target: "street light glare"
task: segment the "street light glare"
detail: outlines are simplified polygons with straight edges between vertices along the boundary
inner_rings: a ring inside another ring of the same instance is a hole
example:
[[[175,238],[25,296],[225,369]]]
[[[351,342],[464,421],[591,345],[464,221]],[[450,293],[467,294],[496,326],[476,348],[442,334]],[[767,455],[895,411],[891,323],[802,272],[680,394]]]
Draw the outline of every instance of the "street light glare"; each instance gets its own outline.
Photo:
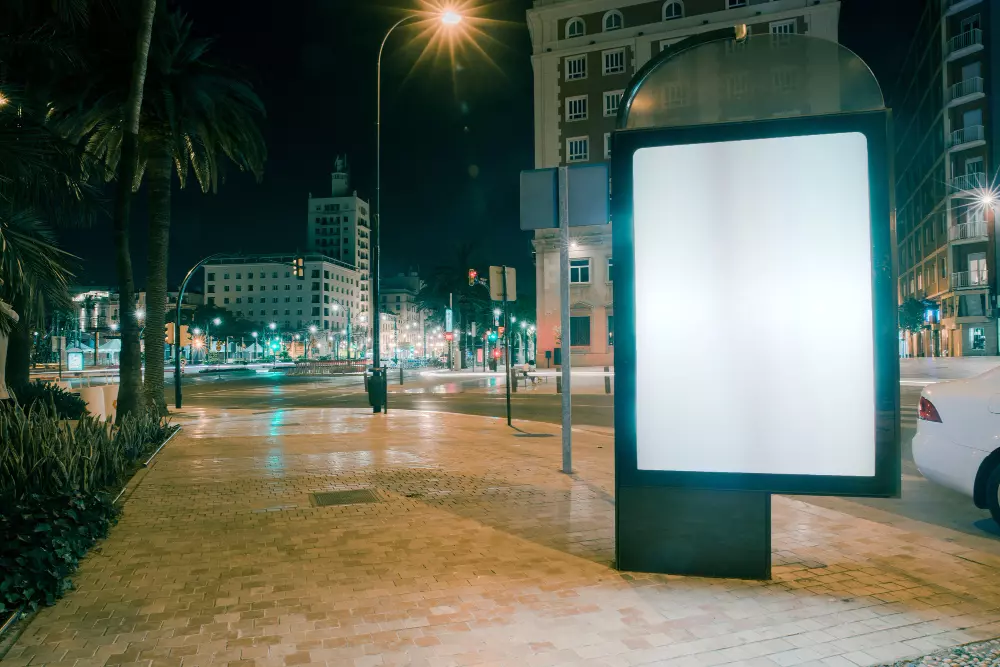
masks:
[[[462,15],[452,10],[445,10],[441,15],[441,22],[446,25],[456,25],[462,22],[463,18]]]
[[[218,317],[217,317],[213,319],[213,324],[218,325],[220,325],[222,320]]]

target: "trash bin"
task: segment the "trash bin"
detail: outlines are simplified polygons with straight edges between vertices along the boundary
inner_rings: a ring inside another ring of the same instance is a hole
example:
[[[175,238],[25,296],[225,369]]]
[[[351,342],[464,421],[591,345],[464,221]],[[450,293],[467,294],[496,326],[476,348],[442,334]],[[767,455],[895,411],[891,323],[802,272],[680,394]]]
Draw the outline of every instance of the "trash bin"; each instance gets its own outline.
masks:
[[[82,387],[79,392],[81,398],[86,404],[87,411],[93,416],[99,419],[105,418],[104,389],[100,386]]]

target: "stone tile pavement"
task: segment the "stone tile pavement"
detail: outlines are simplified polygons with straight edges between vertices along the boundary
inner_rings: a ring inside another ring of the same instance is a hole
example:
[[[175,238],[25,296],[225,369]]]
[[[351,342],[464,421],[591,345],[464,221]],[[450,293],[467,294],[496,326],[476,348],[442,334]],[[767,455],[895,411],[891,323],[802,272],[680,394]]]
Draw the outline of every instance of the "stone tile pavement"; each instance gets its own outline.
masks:
[[[576,475],[559,474],[559,437],[554,426],[521,422],[521,433],[488,418],[398,411],[376,418],[366,411],[309,409],[267,412],[193,409],[178,418],[185,429],[131,485],[121,523],[80,569],[76,590],[35,618],[2,665],[284,666],[289,665],[517,665],[661,665],[707,667],[712,665],[842,667],[880,664],[1000,635],[1000,557],[921,533],[879,524],[791,498],[775,498],[773,505],[774,579],[765,583],[621,573],[610,568],[613,553],[612,438],[599,428],[575,434]],[[362,488],[374,489],[380,502],[330,507],[314,506],[310,493]]]

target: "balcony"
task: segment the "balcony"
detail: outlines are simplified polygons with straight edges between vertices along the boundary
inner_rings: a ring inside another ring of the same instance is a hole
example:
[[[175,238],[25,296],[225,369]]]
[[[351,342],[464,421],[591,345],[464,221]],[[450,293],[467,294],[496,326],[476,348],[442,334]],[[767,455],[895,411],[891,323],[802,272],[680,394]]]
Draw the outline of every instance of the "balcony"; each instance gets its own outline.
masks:
[[[949,151],[962,150],[986,144],[985,143],[985,130],[983,125],[975,125],[953,131],[950,136],[949,147]]]
[[[973,77],[952,85],[949,90],[949,100],[947,106],[950,107],[956,106],[984,97],[984,79],[981,77]]]
[[[950,184],[953,190],[952,195],[961,195],[970,196],[973,191],[980,190],[988,186],[988,181],[985,174],[981,172],[976,172],[963,175],[951,179]]]
[[[978,241],[982,241],[987,239],[987,226],[985,221],[973,221],[950,226],[949,231],[949,242]]]
[[[983,49],[983,35],[981,29],[972,29],[955,36],[948,41],[947,56],[947,61],[952,61]]]
[[[988,288],[988,272],[985,268],[980,270],[951,273],[951,290],[980,289],[984,289]]]
[[[946,8],[945,12],[945,16],[949,16],[953,15],[980,3],[983,0],[948,0],[945,4]]]

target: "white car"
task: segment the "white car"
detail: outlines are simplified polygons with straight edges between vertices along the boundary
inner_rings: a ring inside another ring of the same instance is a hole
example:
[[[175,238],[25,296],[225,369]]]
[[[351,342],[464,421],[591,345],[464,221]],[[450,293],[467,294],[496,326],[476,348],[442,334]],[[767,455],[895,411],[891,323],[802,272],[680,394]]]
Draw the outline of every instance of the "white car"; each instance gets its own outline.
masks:
[[[976,377],[930,385],[922,390],[918,410],[917,431],[912,443],[913,458],[919,470],[927,479],[971,497],[977,507],[990,510],[994,520],[1000,525],[1000,367]]]

